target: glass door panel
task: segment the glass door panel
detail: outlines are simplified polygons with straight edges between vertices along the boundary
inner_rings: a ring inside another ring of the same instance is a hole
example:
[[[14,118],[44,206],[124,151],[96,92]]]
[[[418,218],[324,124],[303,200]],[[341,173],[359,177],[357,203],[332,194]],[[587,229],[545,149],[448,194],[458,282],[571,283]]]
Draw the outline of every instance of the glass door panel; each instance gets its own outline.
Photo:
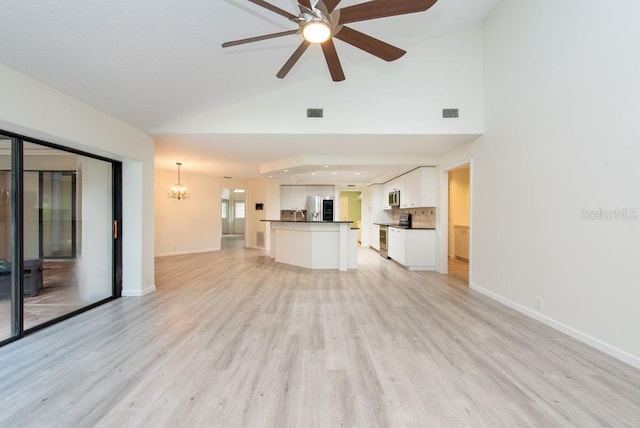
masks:
[[[24,329],[27,330],[113,296],[113,196],[112,163],[32,143],[24,142],[24,234]]]
[[[13,336],[12,328],[14,311],[12,305],[13,279],[11,262],[13,253],[12,226],[11,174],[12,162],[11,156],[12,150],[11,140],[0,135],[0,342]]]
[[[75,258],[75,235],[76,191],[76,176],[75,171],[68,172],[58,171],[53,172],[45,171],[39,173],[40,187],[41,225],[40,232],[41,246],[41,258]]]

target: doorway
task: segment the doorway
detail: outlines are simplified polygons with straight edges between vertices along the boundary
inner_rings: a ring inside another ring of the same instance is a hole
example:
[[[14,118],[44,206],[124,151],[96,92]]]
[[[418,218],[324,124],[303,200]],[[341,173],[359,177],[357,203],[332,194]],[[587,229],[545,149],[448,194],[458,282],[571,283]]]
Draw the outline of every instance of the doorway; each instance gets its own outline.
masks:
[[[221,224],[222,228],[221,243],[221,250],[245,247],[245,230],[246,208],[246,193],[245,189],[239,188],[223,188],[221,192]]]
[[[460,279],[469,285],[469,278],[470,248],[469,246],[470,226],[470,165],[466,164],[448,171],[448,253],[447,255],[449,275]]]
[[[341,191],[339,199],[340,208],[339,221],[352,221],[352,227],[358,228],[357,233],[357,240],[360,245],[361,243],[361,231],[362,209],[362,191]]]

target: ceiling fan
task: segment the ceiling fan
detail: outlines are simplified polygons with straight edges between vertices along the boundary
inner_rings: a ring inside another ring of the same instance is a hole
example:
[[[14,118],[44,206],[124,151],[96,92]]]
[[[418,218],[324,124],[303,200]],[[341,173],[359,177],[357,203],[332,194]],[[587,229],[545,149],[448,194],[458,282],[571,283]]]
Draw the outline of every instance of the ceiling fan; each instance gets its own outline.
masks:
[[[297,29],[227,42],[221,45],[225,48],[295,34],[302,34],[303,41],[277,74],[277,78],[284,78],[311,44],[320,44],[322,48],[333,81],[344,81],[345,76],[333,41],[334,37],[387,61],[393,61],[404,55],[406,51],[348,27],[345,24],[392,16],[407,14],[425,11],[434,5],[438,0],[374,0],[342,8],[336,9],[341,0],[299,0],[300,15],[295,15],[263,0],[249,0],[250,2],[276,13],[298,24]]]

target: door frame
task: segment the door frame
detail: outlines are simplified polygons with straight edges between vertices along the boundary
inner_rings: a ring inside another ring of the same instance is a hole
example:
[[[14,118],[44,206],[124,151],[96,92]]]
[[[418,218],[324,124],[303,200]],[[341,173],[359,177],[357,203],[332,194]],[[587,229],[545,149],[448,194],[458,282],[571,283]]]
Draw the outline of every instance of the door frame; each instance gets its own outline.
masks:
[[[472,283],[473,267],[473,222],[474,190],[474,165],[473,158],[471,157],[467,160],[458,162],[442,168],[440,171],[440,209],[438,225],[439,232],[437,235],[438,238],[439,260],[437,272],[443,274],[448,274],[449,238],[449,229],[450,225],[449,212],[449,172],[464,166],[469,165],[470,172],[469,187],[469,262],[469,287]]]
[[[12,275],[12,295],[11,299],[12,327],[12,337],[0,341],[0,346],[19,340],[27,335],[72,317],[120,297],[122,288],[122,162],[102,156],[0,129],[0,136],[6,137],[11,140],[11,178],[12,202],[11,215],[13,240],[12,245],[12,272],[18,272],[18,275]],[[112,296],[92,303],[83,307],[25,330],[24,325],[24,214],[23,206],[24,200],[24,142],[34,144],[110,163],[112,171],[112,203],[113,235],[112,256]]]

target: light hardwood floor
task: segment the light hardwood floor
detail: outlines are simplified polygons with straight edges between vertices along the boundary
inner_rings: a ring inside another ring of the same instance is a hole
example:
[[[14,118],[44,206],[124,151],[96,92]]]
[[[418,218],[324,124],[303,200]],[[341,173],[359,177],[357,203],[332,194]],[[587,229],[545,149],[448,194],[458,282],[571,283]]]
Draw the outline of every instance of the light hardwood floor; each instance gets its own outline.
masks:
[[[448,273],[450,277],[455,277],[464,281],[468,284],[469,280],[469,262],[464,260],[458,259],[453,257],[449,257],[448,262]]]
[[[367,249],[361,249],[359,270],[347,272],[314,271],[277,264],[260,251],[242,249],[157,259],[157,293],[139,298],[123,298],[0,348],[0,427],[44,426],[71,427],[566,427],[637,427],[640,420],[640,371],[622,363],[470,290],[463,280],[426,272],[411,272]]]

